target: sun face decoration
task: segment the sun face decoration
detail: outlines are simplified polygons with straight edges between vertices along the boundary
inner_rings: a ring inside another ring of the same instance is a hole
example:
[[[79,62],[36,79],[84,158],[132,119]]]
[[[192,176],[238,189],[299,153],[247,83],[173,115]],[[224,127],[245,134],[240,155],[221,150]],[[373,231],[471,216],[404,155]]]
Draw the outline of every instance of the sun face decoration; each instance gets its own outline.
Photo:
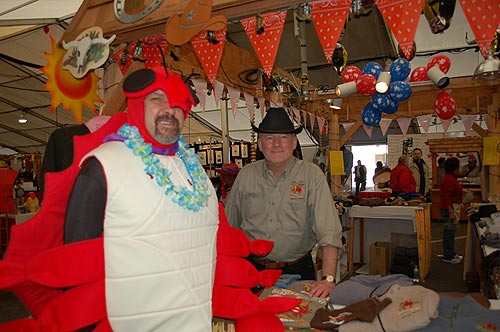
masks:
[[[66,52],[64,49],[58,47],[54,39],[50,36],[52,48],[52,54],[44,52],[48,64],[40,70],[49,78],[43,87],[50,92],[52,101],[50,111],[51,114],[56,107],[62,104],[65,111],[71,110],[74,117],[77,123],[82,124],[82,119],[83,107],[85,106],[94,113],[99,114],[96,109],[94,103],[103,103],[102,99],[97,95],[98,83],[100,79],[94,72],[90,72],[80,79],[74,78],[69,71],[62,68],[63,59]]]

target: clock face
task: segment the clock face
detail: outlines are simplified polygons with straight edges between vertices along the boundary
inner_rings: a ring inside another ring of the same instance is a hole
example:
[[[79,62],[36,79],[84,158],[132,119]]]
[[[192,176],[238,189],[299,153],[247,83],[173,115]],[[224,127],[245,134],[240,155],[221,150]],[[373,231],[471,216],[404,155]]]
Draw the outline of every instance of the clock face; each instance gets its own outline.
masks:
[[[138,21],[145,17],[159,7],[163,0],[152,0],[149,5],[145,6],[144,1],[137,1],[129,0],[129,4],[126,5],[127,0],[114,0],[114,10],[116,18],[121,22],[126,24],[129,23],[133,23]],[[143,6],[145,8],[139,8]],[[136,3],[139,2],[139,4]]]

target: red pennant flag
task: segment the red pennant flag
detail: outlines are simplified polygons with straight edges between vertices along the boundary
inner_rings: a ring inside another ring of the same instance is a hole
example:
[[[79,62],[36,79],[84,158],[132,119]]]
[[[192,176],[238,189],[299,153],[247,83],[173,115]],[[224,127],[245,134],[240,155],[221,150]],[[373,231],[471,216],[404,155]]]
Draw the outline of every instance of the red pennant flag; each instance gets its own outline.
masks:
[[[326,58],[329,63],[331,63],[333,53],[347,17],[351,6],[352,0],[339,0],[337,1],[317,1],[311,3],[311,15],[315,28],[323,49]]]
[[[240,20],[241,23],[248,36],[257,55],[268,77],[271,77],[271,74],[284,26],[286,15],[286,11],[282,11],[280,12],[269,12],[261,15],[262,19],[263,32],[259,34],[256,33],[256,17],[251,17]]]
[[[491,43],[495,36],[496,31],[500,23],[500,2],[497,0],[478,0],[474,1],[466,0],[459,0],[467,20],[474,34],[482,54],[484,58],[487,58]]]
[[[412,48],[419,20],[423,6],[425,0],[374,0],[386,23],[398,42],[404,54],[406,59],[410,60],[412,57]]]
[[[191,40],[191,43],[196,53],[199,60],[202,65],[207,76],[213,87],[214,83],[220,63],[223,49],[225,44],[226,38],[226,29],[215,32],[215,36],[218,42],[217,44],[213,44],[207,40],[207,31],[203,31]]]
[[[143,56],[146,60],[145,65],[146,68],[150,68],[163,65],[163,53],[164,55],[168,46],[168,43],[164,34],[157,34],[149,36],[144,39],[142,44],[143,50]]]
[[[125,47],[118,51],[113,54],[113,58],[118,65],[123,75],[125,75],[131,64],[132,64],[133,60],[132,55],[133,57],[135,47],[137,42],[133,42],[131,43],[126,45]]]

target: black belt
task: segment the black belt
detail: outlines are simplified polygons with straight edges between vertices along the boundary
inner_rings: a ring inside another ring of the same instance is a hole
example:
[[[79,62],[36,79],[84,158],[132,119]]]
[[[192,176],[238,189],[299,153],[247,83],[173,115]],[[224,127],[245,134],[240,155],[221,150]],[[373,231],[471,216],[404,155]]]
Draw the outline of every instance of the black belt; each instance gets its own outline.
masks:
[[[296,264],[310,257],[311,252],[307,252],[307,253],[295,260],[288,262],[278,262],[270,260],[264,259],[259,259],[253,258],[254,261],[259,264],[266,267],[268,269],[282,269],[282,268]]]

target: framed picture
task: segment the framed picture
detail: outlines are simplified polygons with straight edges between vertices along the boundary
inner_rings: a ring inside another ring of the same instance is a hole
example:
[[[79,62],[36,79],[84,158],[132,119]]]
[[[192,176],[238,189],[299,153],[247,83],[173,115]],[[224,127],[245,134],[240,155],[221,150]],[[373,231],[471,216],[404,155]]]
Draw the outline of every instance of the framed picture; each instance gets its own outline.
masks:
[[[222,164],[222,158],[223,160],[222,155],[223,155],[222,150],[215,150],[215,163],[218,164]]]
[[[207,150],[208,155],[207,156],[207,163],[209,164],[213,164],[215,160],[214,157],[214,150],[210,149],[211,150]]]
[[[203,166],[207,165],[207,158],[206,151],[199,151],[198,153],[197,151],[198,157],[199,155],[201,165]]]
[[[231,147],[231,156],[234,157],[239,157],[240,155],[240,145],[238,144],[232,144]]]
[[[249,144],[243,143],[241,145],[241,157],[244,158],[248,158],[248,145]]]
[[[235,164],[241,169],[243,166],[243,160],[238,158],[239,159],[235,159]]]

